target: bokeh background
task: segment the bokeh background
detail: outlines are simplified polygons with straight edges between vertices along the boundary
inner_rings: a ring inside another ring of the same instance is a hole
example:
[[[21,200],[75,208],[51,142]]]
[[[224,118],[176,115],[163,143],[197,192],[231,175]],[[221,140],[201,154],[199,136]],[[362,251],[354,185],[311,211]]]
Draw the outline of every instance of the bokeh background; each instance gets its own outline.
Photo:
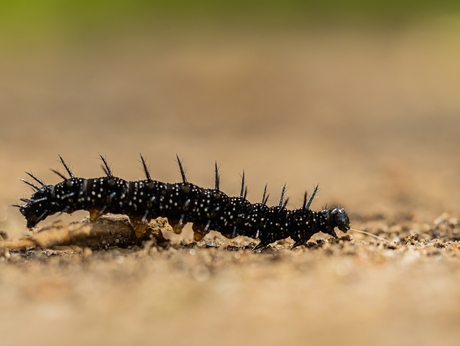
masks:
[[[443,211],[455,212],[460,205],[460,192],[455,187],[460,171],[460,161],[457,155],[460,129],[460,33],[459,4],[455,1],[270,1],[240,1],[224,2],[202,1],[45,1],[3,1],[0,8],[0,126],[2,205],[8,205],[29,192],[16,178],[29,169],[50,183],[58,181],[48,168],[57,168],[57,153],[68,160],[78,175],[89,177],[100,176],[98,153],[106,155],[118,175],[128,179],[139,179],[142,174],[138,156],[141,151],[150,162],[153,176],[162,181],[173,181],[179,178],[174,160],[176,153],[184,159],[191,180],[203,186],[212,186],[212,167],[216,159],[221,166],[224,192],[238,193],[239,176],[244,168],[247,174],[250,200],[259,200],[264,184],[268,183],[274,204],[283,183],[287,183],[292,208],[299,205],[304,190],[311,190],[317,182],[321,188],[315,207],[337,204],[347,207],[351,213],[411,213],[430,220]],[[3,208],[3,217],[15,219],[18,213]]]
[[[59,167],[58,154],[63,155],[78,176],[95,177],[102,175],[98,153],[106,155],[116,175],[133,181],[143,177],[138,153],[145,155],[155,179],[172,182],[180,179],[175,154],[183,158],[190,181],[205,186],[212,186],[214,160],[221,166],[222,189],[230,195],[239,193],[240,173],[245,170],[251,202],[260,200],[264,184],[268,183],[272,204],[276,204],[282,184],[287,183],[291,207],[299,207],[304,192],[320,183],[320,192],[313,206],[317,210],[327,204],[345,206],[354,221],[375,217],[412,219],[418,222],[431,222],[444,211],[458,218],[460,207],[460,2],[452,0],[302,1],[298,0],[171,1],[111,0],[74,1],[54,0],[2,0],[0,7],[0,228],[13,238],[26,234],[25,223],[16,209],[9,206],[31,191],[17,179],[29,170],[51,184],[60,181],[49,169]],[[407,290],[423,286],[422,275]],[[381,301],[383,307],[392,296],[390,291]],[[403,323],[398,325],[399,336],[404,335]],[[331,283],[329,294],[337,293]],[[60,216],[67,223],[72,217]]]

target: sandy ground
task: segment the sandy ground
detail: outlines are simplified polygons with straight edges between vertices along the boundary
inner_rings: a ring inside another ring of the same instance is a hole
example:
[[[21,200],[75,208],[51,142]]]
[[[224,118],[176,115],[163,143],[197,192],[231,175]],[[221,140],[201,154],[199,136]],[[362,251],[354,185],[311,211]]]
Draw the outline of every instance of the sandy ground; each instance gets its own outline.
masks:
[[[139,151],[147,158],[154,179],[172,182],[180,178],[174,158],[176,153],[184,159],[190,181],[203,186],[212,186],[214,159],[221,165],[222,188],[228,195],[238,194],[240,174],[245,169],[251,202],[258,201],[267,182],[274,205],[283,183],[287,182],[290,207],[299,207],[304,192],[319,182],[321,191],[312,208],[338,204],[348,209],[354,227],[378,234],[384,241],[350,232],[351,237],[334,243],[321,242],[290,252],[288,239],[259,254],[243,248],[251,239],[228,241],[212,233],[204,243],[192,244],[190,229],[181,236],[166,234],[172,240],[169,249],[138,245],[128,249],[112,247],[108,250],[33,250],[12,253],[0,259],[0,336],[2,345],[117,344],[294,344],[457,345],[460,341],[460,257],[459,240],[460,192],[458,188],[460,129],[460,52],[458,44],[459,29],[441,20],[426,28],[407,27],[396,32],[314,31],[290,33],[230,35],[218,32],[192,32],[166,40],[151,36],[102,41],[78,46],[64,45],[3,51],[0,57],[0,187],[0,229],[12,240],[28,234],[18,210],[8,206],[31,192],[17,178],[29,170],[51,184],[60,180],[49,170],[59,168],[58,153],[68,161],[77,176],[100,177],[98,152],[107,156],[116,175],[133,180],[142,178]],[[85,212],[58,218],[65,223],[84,218]]]

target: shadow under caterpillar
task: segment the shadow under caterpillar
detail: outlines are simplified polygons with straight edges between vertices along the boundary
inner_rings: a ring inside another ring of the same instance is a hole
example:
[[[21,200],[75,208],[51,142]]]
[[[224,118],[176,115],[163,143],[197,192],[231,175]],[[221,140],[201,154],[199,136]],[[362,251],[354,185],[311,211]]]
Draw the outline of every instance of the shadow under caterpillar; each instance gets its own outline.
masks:
[[[146,179],[138,181],[128,181],[114,176],[104,157],[100,155],[106,177],[86,179],[75,177],[64,160],[60,157],[61,162],[69,175],[68,178],[56,170],[51,170],[64,180],[56,185],[48,185],[32,174],[25,172],[41,186],[22,179],[20,179],[33,188],[34,192],[29,199],[21,199],[25,204],[15,205],[26,219],[28,228],[33,227],[50,215],[57,213],[71,213],[78,210],[89,211],[92,222],[107,213],[128,215],[137,235],[141,236],[149,220],[159,217],[166,217],[174,232],[179,234],[187,222],[193,223],[194,240],[199,241],[212,230],[217,231],[227,238],[246,236],[261,241],[253,250],[262,248],[278,240],[290,237],[294,240],[293,248],[306,243],[313,234],[320,232],[336,237],[334,227],[346,233],[350,228],[349,216],[343,208],[326,209],[314,211],[309,209],[318,189],[318,185],[308,200],[305,191],[302,208],[290,210],[286,208],[288,200],[284,201],[285,185],[282,190],[278,206],[267,207],[266,186],[260,203],[250,203],[246,198],[247,192],[243,171],[240,196],[229,197],[219,189],[219,175],[217,162],[215,166],[215,187],[211,189],[203,188],[188,182],[181,161],[177,158],[182,178],[181,183],[164,183],[152,179],[142,154],[141,159]]]

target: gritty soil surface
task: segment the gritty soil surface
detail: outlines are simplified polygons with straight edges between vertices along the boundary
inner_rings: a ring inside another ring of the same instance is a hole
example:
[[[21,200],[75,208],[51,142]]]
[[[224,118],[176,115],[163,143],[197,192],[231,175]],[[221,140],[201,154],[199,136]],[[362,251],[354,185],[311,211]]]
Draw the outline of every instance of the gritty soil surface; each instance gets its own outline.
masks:
[[[151,37],[94,43],[77,48],[64,45],[1,54],[0,78],[0,185],[0,345],[90,345],[325,344],[356,345],[459,345],[460,339],[460,191],[458,187],[460,131],[460,51],[451,48],[459,41],[450,28],[433,24],[430,28],[408,28],[396,33],[316,32],[287,33],[276,36],[206,34],[160,40]],[[214,159],[219,161],[222,177],[221,189],[229,195],[238,195],[240,174],[244,168],[249,188],[248,199],[257,203],[267,182],[271,193],[270,205],[275,204],[283,183],[287,182],[291,208],[300,207],[303,193],[320,183],[320,192],[312,208],[318,210],[327,204],[344,206],[349,212],[353,228],[371,233],[379,238],[351,231],[339,234],[339,241],[318,233],[306,246],[290,251],[291,239],[280,241],[257,253],[250,250],[258,241],[246,237],[229,240],[214,232],[195,244],[188,226],[181,235],[174,235],[162,220],[153,221],[151,237],[130,243],[132,228],[122,216],[110,216],[95,225],[83,220],[85,211],[46,219],[30,234],[18,210],[9,206],[31,192],[17,178],[29,170],[50,184],[60,181],[50,170],[59,168],[58,153],[68,161],[76,175],[89,178],[102,175],[97,152],[106,155],[116,175],[133,181],[142,178],[139,151],[147,158],[153,178],[172,183],[180,178],[174,159],[176,153],[183,157],[189,180],[205,188],[212,185]]]

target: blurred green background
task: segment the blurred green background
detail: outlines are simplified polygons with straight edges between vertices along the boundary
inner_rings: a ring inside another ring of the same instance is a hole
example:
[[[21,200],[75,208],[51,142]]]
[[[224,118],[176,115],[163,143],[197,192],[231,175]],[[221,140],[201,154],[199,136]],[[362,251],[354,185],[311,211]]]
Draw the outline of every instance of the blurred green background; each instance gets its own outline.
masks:
[[[2,0],[0,4],[0,37],[4,40],[16,41],[23,39],[44,40],[88,37],[99,38],[116,33],[120,34],[144,29],[148,27],[164,30],[179,30],[192,25],[214,25],[229,30],[245,28],[260,29],[287,27],[302,27],[316,25],[338,26],[342,25],[361,26],[371,25],[393,29],[414,20],[421,20],[439,15],[460,13],[460,2],[453,0],[376,0],[372,1],[358,0],[341,1],[333,0],[316,1],[284,0],[215,1],[205,0],[192,1],[180,0],[165,1],[127,0],[95,0],[91,1],[49,0],[36,1],[30,0]]]

